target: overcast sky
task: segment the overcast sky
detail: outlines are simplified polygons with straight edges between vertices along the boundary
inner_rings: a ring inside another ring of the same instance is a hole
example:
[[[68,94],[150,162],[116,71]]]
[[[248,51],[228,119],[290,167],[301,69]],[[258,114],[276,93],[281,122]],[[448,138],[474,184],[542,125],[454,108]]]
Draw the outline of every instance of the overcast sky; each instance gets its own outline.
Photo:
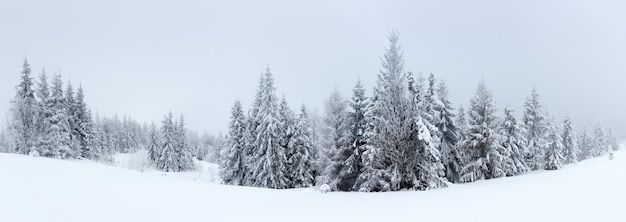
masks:
[[[521,117],[523,103],[533,86],[537,87],[544,103],[560,123],[565,115],[571,115],[578,125],[592,127],[599,121],[614,129],[620,138],[626,138],[626,6],[626,1],[500,1],[496,0],[478,1],[262,1],[139,1],[117,0],[95,1],[39,1],[22,0],[0,2],[0,102],[0,112],[8,110],[10,98],[14,97],[23,58],[27,56],[36,77],[44,66],[49,74],[60,70],[65,80],[84,87],[88,105],[102,115],[129,115],[140,121],[160,121],[167,112],[184,113],[190,128],[215,133],[226,130],[233,101],[240,98],[247,110],[251,104],[260,74],[268,64],[275,76],[278,94],[285,95],[294,109],[303,103],[322,112],[323,101],[335,85],[348,97],[356,80],[360,78],[371,93],[387,42],[386,38],[390,30],[398,31],[404,50],[406,70],[418,73],[432,73],[449,83],[453,103],[467,105],[481,77],[494,93],[500,110],[508,105],[513,106]]]

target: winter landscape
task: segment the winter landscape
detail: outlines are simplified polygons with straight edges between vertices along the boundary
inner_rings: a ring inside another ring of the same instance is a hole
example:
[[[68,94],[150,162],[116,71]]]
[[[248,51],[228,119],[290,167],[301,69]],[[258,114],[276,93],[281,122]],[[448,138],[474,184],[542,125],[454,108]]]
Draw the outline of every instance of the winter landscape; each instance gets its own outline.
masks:
[[[0,120],[0,221],[399,221],[626,221],[620,202],[626,196],[620,176],[626,167],[626,127],[621,100],[625,71],[623,50],[626,46],[605,36],[626,36],[612,21],[626,18],[607,3],[502,5],[494,2],[483,5],[467,5],[471,17],[459,11],[465,3],[458,2],[453,6],[425,3],[391,2],[383,5],[367,3],[347,12],[395,14],[380,24],[371,21],[353,23],[381,25],[360,41],[337,43],[321,40],[331,33],[349,35],[350,31],[335,32],[338,23],[353,21],[339,9],[355,6],[347,3],[301,4],[270,2],[268,6],[249,3],[244,6],[227,3],[149,3],[150,11],[134,12],[145,5],[132,3],[124,10],[102,2],[86,4],[60,1],[69,15],[54,14],[52,22],[19,21],[39,27],[48,23],[80,36],[76,40],[6,38],[14,43],[0,68],[6,118]],[[466,29],[467,35],[444,40],[451,28],[440,28],[465,20],[491,33],[511,38],[479,40],[483,48],[444,46],[446,41],[453,45],[483,35]],[[327,44],[340,52],[332,56],[315,53],[268,53],[266,58],[254,53],[269,50],[260,46],[238,48],[249,43],[278,45],[268,51],[294,50],[288,46]],[[439,21],[401,22],[395,11],[414,19],[402,5],[444,12],[446,8],[459,14]],[[207,35],[188,26],[238,27],[200,46],[191,33]],[[239,30],[256,31],[254,23],[268,29],[269,36],[294,35],[300,37],[275,39],[266,37],[237,39]],[[256,11],[257,6],[275,13],[246,23],[235,19],[239,13]],[[572,32],[571,25],[578,25],[583,30],[607,34],[581,35],[554,45],[552,41]],[[81,56],[52,52],[58,44],[93,56]],[[245,57],[252,54],[272,62],[257,67]],[[519,36],[518,29],[542,35],[547,27],[559,30],[544,36]],[[176,55],[155,59],[166,52],[145,50],[148,42]],[[440,38],[417,38],[414,24]],[[561,18],[575,15],[582,10],[591,24]],[[190,54],[224,58],[201,64]],[[528,16],[557,6],[568,9],[556,15],[551,13]],[[104,37],[89,25],[111,29],[113,36]],[[441,49],[451,54],[441,57],[422,56]],[[329,20],[319,20],[309,13],[330,13]],[[574,56],[562,50],[565,46],[582,50]],[[554,26],[532,23],[533,19],[551,21]],[[311,60],[322,67],[304,66],[301,60]],[[369,50],[345,51],[349,48],[378,48],[370,55]],[[467,51],[477,52],[475,56],[450,56]],[[322,31],[315,35],[300,35],[310,29]],[[181,65],[182,74],[172,73],[174,65]],[[137,30],[129,23],[143,24],[146,30]],[[373,57],[364,62],[345,57]],[[121,16],[110,19],[108,12],[118,12]],[[488,19],[500,16],[510,23]],[[584,71],[597,69],[601,72],[591,75]],[[216,22],[211,16],[230,18]],[[82,73],[90,67],[101,71]],[[74,14],[87,19],[75,21]]]

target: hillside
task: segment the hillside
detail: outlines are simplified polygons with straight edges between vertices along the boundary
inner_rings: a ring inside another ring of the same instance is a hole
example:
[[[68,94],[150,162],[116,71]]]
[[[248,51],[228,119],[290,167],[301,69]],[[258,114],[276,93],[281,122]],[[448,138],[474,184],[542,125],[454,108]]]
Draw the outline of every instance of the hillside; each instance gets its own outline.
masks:
[[[83,161],[68,161],[9,154],[0,154],[0,221],[57,221],[70,222],[99,221],[134,222],[139,221],[162,222],[181,221],[368,221],[528,221],[626,221],[621,201],[626,199],[623,175],[626,168],[626,151],[616,152],[614,161],[604,157],[581,162],[558,171],[540,171],[521,176],[461,185],[454,185],[449,188],[423,192],[365,193],[320,193],[311,189],[279,190],[227,186],[208,183],[204,180],[184,180],[175,176],[141,172]]]

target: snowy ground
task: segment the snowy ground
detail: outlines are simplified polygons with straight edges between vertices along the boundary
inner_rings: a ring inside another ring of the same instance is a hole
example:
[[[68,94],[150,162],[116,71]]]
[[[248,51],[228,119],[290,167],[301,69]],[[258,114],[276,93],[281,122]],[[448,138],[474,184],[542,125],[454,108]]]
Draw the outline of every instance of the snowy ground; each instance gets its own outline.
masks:
[[[624,173],[626,166],[626,152],[618,151],[613,161],[605,157],[582,162],[558,171],[545,171],[535,172],[522,176],[453,186],[449,188],[423,192],[367,193],[326,193],[314,192],[310,189],[280,190],[226,186],[208,183],[202,180],[169,174],[165,176],[158,172],[130,170],[91,162],[58,160],[0,153],[0,221],[14,222],[27,221],[55,221],[64,222],[109,221],[119,222],[130,221],[170,222],[199,221],[366,221],[495,221],[626,221],[625,205],[626,195]],[[122,167],[124,158],[116,157]]]

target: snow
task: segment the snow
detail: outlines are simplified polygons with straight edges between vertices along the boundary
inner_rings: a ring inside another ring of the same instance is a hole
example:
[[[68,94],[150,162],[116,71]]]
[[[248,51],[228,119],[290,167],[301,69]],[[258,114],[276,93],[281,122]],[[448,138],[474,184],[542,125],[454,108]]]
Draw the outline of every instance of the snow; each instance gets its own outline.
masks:
[[[142,171],[123,169],[122,156],[116,156],[119,167],[103,165],[95,162],[62,160],[11,154],[0,154],[0,221],[20,222],[25,221],[41,222],[50,221],[76,222],[91,221],[149,221],[153,222],[190,221],[396,221],[557,221],[626,221],[622,200],[626,199],[622,174],[626,166],[626,151],[615,152],[615,160],[610,160],[605,156],[568,166],[556,171],[538,171],[519,176],[451,186],[449,188],[418,192],[410,191],[382,193],[349,193],[333,192],[324,194],[310,189],[277,190],[219,185],[187,178],[184,173],[163,175],[148,169]],[[201,170],[190,174],[198,175],[208,173]],[[127,160],[132,159],[132,155],[127,155]]]

